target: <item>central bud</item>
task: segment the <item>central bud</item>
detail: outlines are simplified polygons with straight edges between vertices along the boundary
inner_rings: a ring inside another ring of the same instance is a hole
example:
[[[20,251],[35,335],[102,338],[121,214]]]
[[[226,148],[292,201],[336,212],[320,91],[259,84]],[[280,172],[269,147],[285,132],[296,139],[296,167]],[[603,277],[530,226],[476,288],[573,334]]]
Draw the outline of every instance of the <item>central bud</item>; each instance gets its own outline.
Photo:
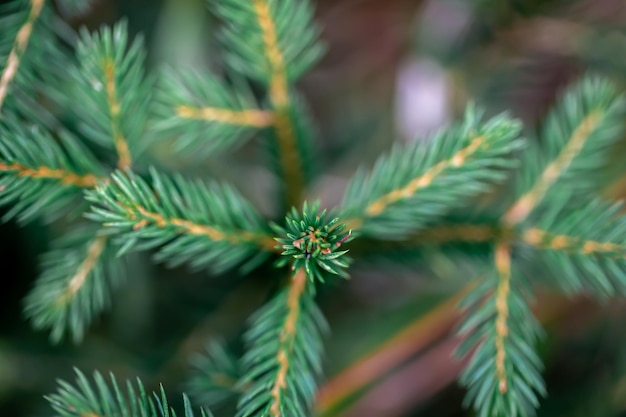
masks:
[[[278,263],[279,267],[291,261],[293,270],[304,269],[309,278],[324,281],[323,275],[324,271],[347,278],[345,270],[348,266],[349,260],[345,255],[348,250],[340,250],[341,246],[351,239],[351,233],[345,231],[345,225],[340,223],[338,218],[327,220],[327,210],[318,213],[320,204],[316,203],[310,206],[305,202],[301,214],[293,207],[291,214],[286,217],[286,228],[274,225],[274,229],[281,235],[276,240],[281,244],[279,248],[283,249],[282,256]]]

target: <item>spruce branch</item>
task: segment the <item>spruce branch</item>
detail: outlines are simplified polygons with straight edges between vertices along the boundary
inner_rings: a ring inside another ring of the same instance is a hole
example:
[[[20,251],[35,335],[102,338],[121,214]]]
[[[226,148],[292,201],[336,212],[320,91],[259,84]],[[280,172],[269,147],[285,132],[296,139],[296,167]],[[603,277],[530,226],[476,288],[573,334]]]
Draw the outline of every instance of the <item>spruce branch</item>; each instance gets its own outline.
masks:
[[[479,416],[491,417],[500,416],[522,417],[534,415],[539,401],[538,395],[545,395],[545,386],[540,374],[542,365],[533,347],[540,333],[539,325],[532,313],[524,297],[526,289],[519,280],[512,277],[511,248],[509,242],[497,242],[494,252],[495,274],[491,274],[468,295],[464,302],[469,308],[464,322],[458,333],[466,337],[459,349],[459,354],[464,355],[473,350],[471,361],[460,376],[460,382],[468,388],[465,400],[467,404],[471,404]]]
[[[94,204],[88,217],[104,225],[104,233],[114,235],[121,244],[120,255],[133,248],[144,249],[160,248],[155,256],[156,260],[166,262],[173,267],[188,262],[193,269],[208,268],[218,273],[246,261],[246,266],[257,265],[268,257],[274,250],[273,239],[266,234],[262,218],[251,204],[230,187],[216,183],[206,184],[199,181],[189,181],[180,176],[170,178],[151,168],[151,185],[132,172],[117,172],[112,174],[111,181],[87,193],[87,199]]]
[[[0,205],[12,205],[11,209],[5,214],[4,221],[17,216],[19,221],[26,222],[39,215],[45,215],[49,221],[67,212],[75,200],[80,198],[83,189],[93,187],[98,181],[103,179],[102,169],[91,153],[72,136],[66,133],[60,135],[58,141],[45,131],[35,126],[29,129],[13,118],[6,118],[0,126]]]
[[[311,145],[309,136],[302,128],[302,109],[288,87],[319,58],[323,49],[317,41],[318,33],[312,22],[312,12],[308,1],[299,2],[268,0],[257,0],[243,4],[235,0],[217,2],[215,9],[216,13],[223,18],[226,24],[222,36],[229,52],[225,60],[237,71],[267,84],[273,113],[273,134],[278,151],[281,177],[285,184],[285,197],[287,206],[298,206],[301,202],[301,194],[307,179],[307,170],[306,161]]]
[[[79,105],[76,109],[82,122],[80,126],[81,131],[88,139],[106,148],[113,147],[118,155],[118,167],[124,169],[131,166],[133,153],[137,153],[144,144],[141,142],[148,116],[151,82],[144,74],[145,53],[141,39],[137,39],[129,45],[126,23],[119,23],[112,28],[103,28],[99,33],[91,34],[86,31],[81,31],[81,38],[77,48],[79,67],[75,76],[77,83],[76,98]]]
[[[56,248],[44,255],[41,265],[41,275],[36,282],[33,289],[26,298],[25,313],[36,329],[50,329],[52,341],[59,342],[66,333],[70,334],[75,342],[81,342],[87,327],[99,313],[109,305],[111,291],[119,285],[124,276],[120,260],[115,259],[115,254],[106,236],[97,236],[95,229],[73,231],[57,244]]]
[[[595,191],[598,184],[596,172],[606,164],[609,148],[620,137],[623,130],[623,119],[626,112],[626,102],[622,96],[615,93],[616,88],[606,81],[588,76],[568,89],[555,108],[548,116],[541,134],[543,145],[533,147],[526,153],[522,163],[524,171],[516,194],[518,198],[502,217],[502,222],[511,226],[522,222],[545,198],[549,198],[549,190],[558,183],[561,191],[575,192],[582,195]]]
[[[276,174],[284,182],[284,197],[287,206],[298,206],[302,203],[301,199],[304,187],[309,181],[313,173],[313,162],[314,155],[313,144],[315,132],[303,99],[294,92],[291,92],[289,106],[281,109],[275,108],[273,128],[268,131],[271,140],[268,142],[272,165]]]
[[[171,69],[164,71],[160,80],[158,93],[156,99],[156,112],[160,119],[155,125],[155,130],[161,135],[176,135],[175,150],[200,157],[204,157],[217,152],[234,148],[242,144],[254,133],[260,129],[272,126],[273,116],[271,111],[257,109],[251,93],[242,86],[231,87],[211,74],[194,71],[178,72]]]
[[[44,6],[45,0],[30,0],[28,1],[15,1],[17,7],[29,10],[26,20],[16,28],[12,23],[16,20],[16,15],[9,15],[0,19],[0,26],[10,34],[14,34],[14,41],[7,55],[0,46],[0,57],[6,57],[6,61],[3,66],[0,77],[0,112],[8,93],[10,84],[14,79],[18,72],[22,58],[28,46],[33,30],[34,25],[39,17]],[[4,44],[4,39],[0,39],[0,45]],[[17,16],[20,16],[22,10],[18,10]]]
[[[169,407],[166,395],[162,385],[159,394],[154,393],[154,398],[148,396],[142,383],[139,378],[134,385],[128,380],[125,387],[120,387],[115,377],[111,373],[109,382],[98,372],[94,372],[92,382],[80,371],[76,370],[77,377],[74,385],[64,381],[59,381],[58,392],[45,397],[60,417],[176,417],[176,412]],[[194,417],[194,413],[187,396],[183,394],[184,412],[181,416],[188,417]],[[211,413],[201,409],[201,417],[211,417]]]
[[[369,175],[362,170],[351,180],[343,199],[343,215],[349,228],[355,229],[360,233],[377,237],[397,239],[417,230],[453,208],[458,207],[459,202],[487,189],[488,183],[503,179],[505,173],[504,169],[513,164],[510,154],[523,144],[518,138],[521,126],[518,122],[502,115],[481,123],[481,113],[469,107],[463,123],[452,126],[440,132],[425,145],[418,143],[407,146],[396,146],[389,155],[380,158]]]
[[[585,202],[576,202],[561,196],[563,202],[559,205],[555,204],[545,204],[532,216],[528,219],[520,237],[521,243],[534,251],[536,256],[546,265],[552,276],[556,277],[555,283],[568,292],[588,291],[603,296],[608,296],[623,292],[626,287],[626,217],[620,213],[622,204],[611,204],[597,200]]]
[[[232,69],[254,79],[264,82],[270,87],[272,100],[279,108],[288,101],[288,85],[293,83],[321,57],[324,49],[318,39],[319,31],[314,24],[312,8],[309,1],[257,0],[243,3],[237,0],[209,1],[209,6],[224,22],[221,38],[226,53],[225,60]]]
[[[247,386],[251,384],[241,399],[239,405],[238,417],[273,417],[304,416],[309,414],[315,394],[317,377],[321,371],[321,359],[322,349],[321,334],[326,328],[326,323],[314,300],[314,284],[307,279],[306,273],[302,268],[295,271],[288,285],[266,305],[254,315],[251,326],[245,336],[249,348],[242,360],[242,376],[239,386]]]

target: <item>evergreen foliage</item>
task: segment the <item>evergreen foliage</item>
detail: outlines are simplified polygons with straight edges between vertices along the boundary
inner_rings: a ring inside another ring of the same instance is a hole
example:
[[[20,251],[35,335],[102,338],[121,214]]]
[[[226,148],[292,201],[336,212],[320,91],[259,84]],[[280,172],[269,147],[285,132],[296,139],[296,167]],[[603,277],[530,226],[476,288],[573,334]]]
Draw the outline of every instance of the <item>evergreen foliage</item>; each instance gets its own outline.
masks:
[[[505,178],[505,169],[513,164],[510,155],[524,143],[517,139],[521,128],[520,123],[502,115],[481,124],[481,113],[470,106],[466,113],[464,122],[447,128],[428,141],[426,147],[419,141],[409,146],[397,146],[389,155],[379,158],[372,172],[368,175],[363,171],[358,172],[348,187],[342,204],[344,212],[350,217],[349,223],[363,234],[384,238],[399,239],[420,228],[429,221],[462,204],[466,204],[466,200],[487,189],[487,183]]]
[[[329,221],[326,220],[327,214],[326,210],[319,213],[319,202],[309,207],[305,201],[301,214],[294,208],[286,220],[287,230],[275,225],[274,229],[280,237],[276,239],[282,246],[282,253],[283,257],[279,259],[278,266],[284,266],[292,261],[292,271],[304,270],[308,278],[324,281],[324,274],[328,273],[341,276],[345,278],[348,274],[343,270],[349,266],[349,258],[345,257],[347,250],[338,250],[342,245],[351,239],[351,233],[345,230],[345,225],[338,222],[340,218],[336,217]]]
[[[26,300],[25,314],[32,320],[35,329],[49,329],[53,341],[59,342],[66,332],[70,333],[75,342],[81,341],[89,325],[110,303],[111,291],[118,286],[124,277],[123,265],[115,256],[115,252],[106,236],[97,236],[97,230],[92,227],[85,230],[75,230],[57,243],[56,248],[45,254],[41,264],[41,276]]]
[[[125,387],[121,387],[112,374],[110,378],[110,383],[98,372],[94,372],[93,383],[81,372],[77,371],[76,387],[64,381],[60,381],[58,392],[46,397],[60,417],[88,416],[152,417],[176,417],[177,413],[169,407],[165,392],[162,386],[159,394],[154,393],[154,398],[149,397],[142,383],[138,379],[135,385],[128,381]],[[184,410],[181,416],[188,417],[198,416],[193,410],[188,398],[184,396]],[[210,413],[201,410],[199,416],[204,417],[210,417]]]
[[[272,121],[272,112],[257,109],[251,92],[243,85],[233,88],[206,71],[176,71],[172,69],[165,69],[162,74],[155,107],[159,119],[155,126],[155,133],[161,135],[175,135],[174,151],[197,157],[206,157],[216,152],[230,150],[241,144],[259,129],[270,126]]]
[[[115,151],[119,158],[118,166],[123,169],[130,167],[133,155],[137,156],[148,115],[149,96],[152,88],[150,81],[145,79],[144,68],[145,53],[142,41],[137,39],[129,45],[126,24],[121,23],[110,29],[106,28],[93,35],[84,30],[81,34],[81,38],[76,48],[76,53],[78,60],[74,100],[81,104],[76,109],[81,122],[79,128],[84,137],[93,141],[97,144]]]
[[[0,187],[2,191],[0,198],[0,205],[13,205],[5,216],[5,221],[16,216],[20,222],[26,222],[38,216],[45,216],[49,221],[57,218],[79,203],[83,188],[93,187],[104,172],[98,162],[88,149],[69,133],[62,134],[56,139],[47,131],[36,125],[29,126],[8,115],[0,123]]]
[[[252,317],[250,328],[244,337],[249,349],[241,360],[242,371],[239,386],[247,386],[246,391],[240,399],[238,417],[284,416],[288,415],[301,416],[309,415],[315,395],[318,376],[321,372],[322,334],[327,328],[326,322],[314,300],[314,283],[310,283],[304,271],[300,269],[295,272],[288,286],[281,291]]]
[[[92,34],[83,29],[75,46],[75,58],[64,55],[51,28],[56,17],[44,0],[15,0],[0,9],[0,93],[0,205],[11,207],[3,220],[59,219],[68,213],[82,213],[91,226],[79,225],[43,257],[40,277],[26,300],[25,313],[36,328],[49,330],[52,340],[58,342],[67,334],[78,343],[112,299],[113,290],[121,286],[125,272],[121,256],[132,250],[151,251],[158,262],[219,274],[237,267],[243,275],[270,260],[274,261],[276,290],[252,317],[243,339],[247,350],[239,360],[218,343],[209,347],[207,357],[198,361],[189,389],[204,406],[238,397],[237,417],[311,416],[322,367],[323,338],[328,326],[317,304],[315,290],[348,275],[350,241],[373,242],[376,252],[386,244],[417,250],[437,245],[443,253],[451,242],[490,248],[484,277],[477,280],[463,303],[464,321],[459,331],[464,341],[458,354],[472,356],[459,381],[467,388],[466,402],[482,417],[532,417],[547,391],[540,372],[542,365],[535,345],[542,330],[531,309],[532,294],[546,280],[525,274],[539,261],[553,276],[550,283],[569,293],[587,292],[603,297],[623,294],[626,283],[626,223],[618,205],[589,196],[605,180],[596,174],[624,130],[625,99],[610,82],[589,75],[568,89],[544,121],[537,144],[521,139],[522,123],[504,113],[488,119],[474,105],[469,105],[462,120],[412,144],[397,144],[368,171],[360,169],[350,181],[340,207],[330,212],[303,201],[308,180],[315,174],[314,128],[304,99],[293,84],[316,63],[324,51],[308,0],[209,1],[209,8],[221,19],[225,61],[233,73],[221,78],[201,70],[169,69],[152,76],[145,71],[145,49],[140,39],[131,40],[124,22]],[[268,148],[280,185],[285,216],[267,220],[235,187],[216,181],[192,180],[154,168],[142,170],[142,154],[153,135],[172,141],[175,154],[203,158],[230,151],[255,136]],[[109,384],[98,372],[91,383],[80,371],[75,385],[60,381],[59,393],[46,397],[60,416],[173,416],[163,389],[151,399],[140,382],[121,388],[112,376]],[[507,178],[514,184],[498,202],[479,214],[470,207]],[[86,9],[88,1],[61,0],[60,7],[75,13]],[[56,112],[73,112],[78,119],[76,126],[64,126]],[[189,400],[184,398],[184,417],[194,417]],[[473,221],[449,222],[460,211]],[[51,110],[39,97],[59,98]],[[48,76],[42,70],[44,62],[58,67]],[[254,82],[262,86],[258,99]]]
[[[271,247],[267,247],[268,238],[265,234],[261,217],[250,203],[230,187],[214,183],[207,186],[200,181],[188,181],[179,176],[170,178],[151,169],[151,186],[135,173],[119,171],[111,175],[111,184],[104,184],[87,194],[87,199],[95,204],[88,217],[104,225],[103,232],[108,235],[115,235],[121,246],[118,253],[125,253],[136,245],[141,249],[160,248],[154,259],[176,266],[185,263],[196,269],[208,267],[218,273],[239,264],[246,259],[249,264],[257,264],[266,258]]]

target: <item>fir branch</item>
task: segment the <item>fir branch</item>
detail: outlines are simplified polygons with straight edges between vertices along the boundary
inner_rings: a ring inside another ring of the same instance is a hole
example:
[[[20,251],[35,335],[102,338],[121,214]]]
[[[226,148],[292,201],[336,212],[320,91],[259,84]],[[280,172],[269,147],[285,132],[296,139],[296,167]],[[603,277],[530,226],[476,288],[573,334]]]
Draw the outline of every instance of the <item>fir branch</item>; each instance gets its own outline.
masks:
[[[608,204],[596,199],[585,203],[571,201],[561,196],[562,204],[544,204],[527,221],[527,227],[520,232],[520,240],[526,247],[534,250],[539,261],[543,262],[559,286],[568,292],[590,291],[601,296],[613,295],[617,292],[622,293],[626,288],[626,216],[620,213],[622,204]]]
[[[294,82],[320,58],[324,49],[318,39],[320,33],[313,21],[313,13],[310,1],[255,0],[243,3],[237,0],[229,0],[217,1],[209,0],[209,5],[224,22],[221,38],[224,43],[226,54],[225,60],[233,69],[245,75],[264,82],[270,87],[272,101],[280,107],[288,103],[288,85]]]
[[[519,279],[512,279],[511,248],[509,242],[498,242],[495,247],[494,258],[496,273],[478,285],[466,298],[464,303],[469,306],[465,321],[458,332],[465,338],[458,351],[462,356],[473,350],[471,361],[461,375],[460,382],[468,388],[466,403],[471,404],[479,416],[509,416],[526,417],[534,415],[539,402],[538,395],[545,395],[545,386],[540,374],[541,363],[533,347],[540,333],[539,323],[534,318],[524,297],[526,290]]]
[[[509,311],[508,301],[511,289],[511,253],[510,244],[501,242],[496,245],[495,252],[495,265],[498,277],[498,282],[495,301],[496,313],[495,328],[496,372],[498,383],[498,388],[500,393],[504,394],[508,391],[507,373],[505,366],[506,357],[505,344],[509,335],[508,323]]]
[[[243,375],[239,386],[252,384],[240,401],[237,417],[280,417],[308,415],[315,395],[316,376],[321,370],[320,356],[322,351],[321,332],[326,326],[313,298],[314,292],[313,283],[308,282],[305,271],[301,269],[295,272],[288,285],[255,315],[250,329],[245,336],[249,349],[242,360]]]
[[[362,170],[351,180],[342,203],[344,217],[349,228],[356,229],[361,233],[386,238],[404,237],[458,205],[459,200],[465,200],[486,189],[489,182],[500,180],[504,177],[504,169],[512,164],[509,154],[523,143],[518,140],[521,124],[504,116],[499,116],[481,124],[481,114],[470,108],[466,114],[464,123],[445,129],[430,140],[426,146],[418,142],[408,146],[396,146],[388,156],[380,157],[369,176]]]
[[[118,286],[123,276],[120,261],[115,259],[113,251],[106,236],[96,236],[95,230],[78,230],[71,233],[60,242],[55,249],[45,255],[41,267],[42,273],[26,300],[25,314],[32,322],[36,329],[51,329],[51,339],[55,342],[60,341],[66,332],[70,334],[75,342],[81,341],[87,327],[98,314],[108,306],[111,291]]]
[[[275,109],[274,128],[279,152],[282,177],[285,182],[287,205],[295,205],[300,203],[300,194],[304,184],[302,169],[293,123],[288,110],[289,104],[289,96],[285,66],[282,53],[279,48],[274,21],[267,0],[253,0],[254,8],[263,37],[264,49],[269,65],[271,74],[269,88],[269,95]]]
[[[16,33],[14,43],[8,55],[8,57],[0,76],[0,111],[1,111],[4,101],[8,94],[9,86],[15,77],[19,69],[22,57],[28,46],[31,35],[33,31],[33,27],[39,17],[44,6],[45,0],[29,0],[30,11],[26,20],[19,28]]]
[[[193,107],[182,105],[177,107],[175,112],[177,116],[183,119],[190,119],[201,120],[209,122],[214,122],[240,126],[245,126],[261,128],[266,127],[271,125],[272,116],[271,112],[253,109],[240,110],[236,111],[212,107]]]
[[[238,71],[268,83],[270,101],[274,110],[273,129],[279,157],[281,177],[285,184],[285,195],[287,206],[298,206],[301,202],[301,194],[306,182],[306,157],[310,141],[301,129],[301,109],[297,109],[289,90],[289,85],[316,61],[321,54],[322,48],[317,41],[318,34],[312,22],[312,13],[308,1],[297,2],[268,0],[254,0],[250,3],[242,3],[235,0],[219,1],[215,9],[227,24],[223,32],[223,38],[228,47],[227,61]]]
[[[123,245],[119,253],[124,253],[134,247],[145,249],[160,247],[155,259],[175,266],[188,262],[194,268],[208,267],[214,271],[220,272],[247,260],[247,265],[255,265],[267,258],[274,249],[273,239],[266,235],[262,219],[253,206],[231,188],[214,183],[207,185],[199,181],[191,182],[177,175],[171,179],[151,169],[151,185],[131,172],[115,172],[110,183],[87,193],[87,199],[95,204],[88,217],[103,224],[106,233],[114,235]]]
[[[542,138],[545,144],[542,148],[534,147],[525,156],[523,164],[525,171],[518,192],[518,198],[502,217],[502,222],[511,226],[521,222],[549,195],[548,191],[558,182],[562,184],[560,188],[578,192],[583,195],[588,192],[594,192],[598,182],[592,181],[597,174],[598,169],[604,166],[608,157],[608,149],[620,137],[623,130],[623,118],[626,113],[626,102],[623,97],[615,94],[616,88],[605,81],[593,78],[586,78],[568,89],[555,108],[549,115],[542,133]],[[573,179],[567,183],[568,176]]]
[[[271,140],[267,142],[272,165],[276,174],[284,183],[283,193],[287,208],[300,205],[304,187],[309,181],[314,173],[313,149],[314,131],[308,112],[303,99],[293,92],[290,97],[289,107],[274,110],[274,124],[272,129],[268,131]]]
[[[118,157],[118,167],[122,169],[130,167],[132,163],[132,153],[138,153],[143,144],[141,142],[148,116],[151,81],[144,76],[144,64],[145,56],[142,40],[138,39],[129,45],[126,23],[121,23],[112,28],[105,28],[93,35],[85,31],[81,31],[81,38],[77,48],[79,67],[75,76],[77,81],[76,98],[80,104],[77,108],[82,123],[79,127],[87,138],[102,146],[115,149]]]
[[[77,378],[74,386],[64,381],[59,381],[59,388],[57,393],[45,397],[56,412],[63,417],[111,417],[115,416],[134,417],[174,417],[178,414],[169,407],[166,395],[161,385],[159,396],[154,392],[154,399],[148,396],[141,381],[137,380],[135,385],[127,381],[125,391],[121,389],[115,377],[111,373],[109,382],[98,372],[94,373],[92,383],[81,371],[76,370]],[[184,410],[183,417],[194,417],[194,413],[187,396],[183,395]],[[209,417],[211,413],[201,409],[201,417]]]
[[[254,133],[259,129],[272,126],[273,116],[271,111],[256,109],[252,94],[242,86],[231,87],[211,74],[192,71],[178,72],[168,70],[163,72],[159,84],[155,111],[160,120],[156,123],[155,128],[159,135],[176,135],[175,150],[202,157],[241,145]]]
[[[27,221],[39,215],[45,215],[47,219],[51,220],[67,212],[77,198],[81,197],[82,189],[93,187],[95,183],[103,179],[102,169],[91,153],[69,134],[63,134],[56,140],[46,132],[36,127],[27,130],[22,123],[10,118],[5,118],[0,128],[0,205],[14,205],[3,218],[6,220],[17,216],[20,221]]]
[[[61,169],[55,169],[45,166],[40,166],[35,168],[31,168],[15,163],[7,164],[0,161],[0,172],[12,172],[18,177],[26,177],[36,179],[52,179],[57,180],[60,184],[77,187],[86,188],[93,188],[101,179],[91,174],[79,175],[69,171]]]
[[[286,73],[284,60],[282,52],[278,45],[278,41],[274,19],[267,0],[253,0],[253,3],[259,26],[261,29],[265,53],[270,69],[271,76],[270,79],[270,97],[273,103],[278,107],[285,107],[288,103],[288,90]]]

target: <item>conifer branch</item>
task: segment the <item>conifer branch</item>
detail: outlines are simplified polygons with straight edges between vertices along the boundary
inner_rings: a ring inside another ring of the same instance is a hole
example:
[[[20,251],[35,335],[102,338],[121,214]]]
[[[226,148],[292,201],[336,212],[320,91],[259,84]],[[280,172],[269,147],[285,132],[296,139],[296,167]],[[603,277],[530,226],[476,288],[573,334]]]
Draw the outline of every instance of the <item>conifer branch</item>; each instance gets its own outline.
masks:
[[[4,101],[8,93],[8,89],[10,84],[16,75],[20,65],[21,58],[26,50],[35,24],[44,6],[45,0],[30,0],[30,12],[27,19],[18,31],[12,48],[8,56],[7,62],[0,76],[0,111],[1,111]]]
[[[276,356],[276,361],[278,364],[278,369],[271,388],[271,402],[269,406],[269,417],[281,417],[283,414],[282,405],[285,401],[287,382],[287,374],[294,365],[290,363],[297,330],[296,326],[301,312],[300,299],[304,293],[308,281],[304,270],[299,270],[294,274],[293,281],[290,285],[287,296],[287,315],[280,331],[280,346]]]
[[[120,119],[121,105],[118,99],[116,76],[116,64],[114,60],[111,56],[104,56],[102,63],[106,93],[106,99],[110,116],[111,126],[111,131],[112,139],[118,155],[118,169],[125,169],[131,167],[131,157],[129,147],[126,139],[121,132]]]
[[[259,25],[262,32],[265,53],[270,66],[271,75],[270,80],[270,97],[275,106],[279,108],[287,106],[289,101],[288,94],[287,80],[283,55],[278,45],[278,41],[274,19],[271,13],[267,0],[253,0],[253,2]]]
[[[536,249],[545,250],[561,251],[573,254],[586,255],[598,255],[611,256],[619,259],[626,257],[626,245],[609,242],[603,242],[583,239],[577,236],[573,236],[561,234],[553,234],[538,228],[531,228],[523,232],[522,237],[522,241]]]
[[[496,368],[496,372],[498,383],[498,388],[500,393],[504,394],[508,391],[507,372],[505,368],[506,355],[505,344],[509,335],[508,323],[509,311],[509,302],[511,271],[511,250],[508,243],[500,242],[496,244],[495,253],[495,263],[498,279],[495,302],[496,306],[495,334]]]
[[[274,123],[282,172],[282,177],[285,182],[287,206],[299,205],[304,182],[302,163],[295,135],[295,130],[287,110],[290,104],[284,61],[278,42],[275,25],[267,0],[253,0],[258,23],[262,30],[265,53],[271,69],[271,74],[269,88],[269,94],[275,110]]]
[[[108,237],[99,235],[92,229],[71,231],[63,240],[56,244],[56,248],[45,255],[42,264],[42,273],[37,280],[33,289],[26,298],[25,314],[37,329],[50,329],[52,341],[59,342],[65,333],[69,333],[76,343],[81,341],[88,325],[108,306],[110,294],[120,283],[124,276],[121,262],[115,258]]]
[[[481,123],[481,114],[471,107],[466,114],[464,123],[455,125],[441,131],[424,146],[422,140],[407,146],[396,146],[390,154],[379,158],[371,173],[367,174],[362,170],[353,177],[344,196],[342,217],[346,219],[348,227],[361,233],[382,238],[403,238],[454,208],[460,199],[466,199],[486,189],[488,184],[504,177],[504,168],[511,165],[511,152],[521,146],[522,142],[518,140],[521,124],[503,115]]]
[[[126,209],[128,219],[132,221],[136,221],[132,228],[136,231],[149,225],[153,224],[162,229],[169,228],[175,228],[178,232],[196,236],[203,236],[217,242],[227,242],[235,245],[251,243],[258,245],[267,250],[273,250],[275,245],[274,241],[269,236],[250,232],[243,230],[222,231],[215,227],[201,224],[180,218],[167,218],[156,212],[149,211],[144,207],[138,205],[134,206],[126,206],[119,204]]]
[[[45,131],[35,127],[28,129],[17,120],[11,117],[6,117],[0,127],[0,205],[12,204],[14,206],[6,213],[5,220],[17,216],[19,220],[25,221],[43,214],[47,220],[51,220],[76,208],[76,200],[81,196],[82,190],[92,188],[98,181],[105,181],[100,164],[86,148],[72,136],[65,132],[55,139]]]
[[[145,77],[144,70],[145,53],[141,38],[129,42],[126,23],[119,23],[112,28],[104,28],[100,32],[92,34],[83,29],[77,48],[77,54],[79,65],[74,71],[75,84],[77,85],[75,101],[81,104],[75,108],[81,120],[79,127],[86,138],[101,146],[114,150],[118,158],[117,167],[124,170],[132,165],[132,155],[138,153],[144,145],[142,141],[148,117],[152,80]]]
[[[26,177],[36,179],[51,179],[58,180],[60,184],[84,188],[93,188],[97,183],[105,180],[92,174],[88,174],[80,175],[73,172],[61,169],[56,169],[45,166],[39,166],[35,168],[31,168],[15,163],[8,164],[0,161],[0,172],[13,172],[19,177]]]
[[[504,223],[510,225],[514,225],[524,220],[528,215],[541,201],[549,189],[558,179],[580,153],[591,134],[597,127],[602,118],[602,110],[596,109],[583,119],[580,125],[576,128],[559,155],[543,171],[532,189],[515,202],[503,216]]]
[[[626,113],[626,101],[622,95],[616,94],[616,88],[606,81],[589,76],[567,89],[547,118],[540,135],[542,142],[541,146],[533,146],[523,156],[522,165],[524,169],[516,191],[516,200],[502,216],[502,223],[511,226],[521,223],[545,200],[553,194],[548,191],[557,188],[562,192],[585,196],[590,192],[596,192],[598,181],[598,172],[606,163],[611,147],[621,136],[624,129],[624,117]]]
[[[527,221],[529,227],[520,232],[519,241],[534,251],[537,260],[543,263],[558,286],[569,292],[589,291],[602,297],[626,291],[626,217],[620,212],[622,204],[611,204],[598,200],[580,202],[561,196],[560,204],[552,203],[548,204],[544,203]]]
[[[109,383],[97,370],[93,376],[93,383],[81,371],[76,370],[77,376],[75,386],[64,381],[59,381],[58,392],[45,397],[54,409],[62,417],[112,417],[116,416],[131,417],[174,417],[178,414],[169,407],[167,397],[162,385],[159,394],[155,393],[149,397],[146,393],[144,386],[139,379],[133,385],[129,380],[125,385],[125,390],[121,389],[115,377],[111,374]],[[194,417],[194,413],[187,396],[183,395],[184,412],[179,415],[185,417]],[[201,409],[201,417],[209,417],[213,414]]]
[[[401,187],[388,192],[368,205],[365,209],[365,216],[375,216],[379,215],[390,205],[399,201],[413,197],[419,191],[424,188],[429,186],[438,176],[448,169],[462,166],[468,157],[472,157],[481,146],[485,146],[485,138],[482,136],[478,136],[471,139],[469,145],[458,151],[448,159],[440,162],[431,167],[421,175],[413,179],[407,184]],[[358,228],[358,220],[354,226]]]
[[[237,417],[280,417],[308,415],[315,395],[316,375],[320,372],[321,338],[320,332],[325,328],[325,323],[313,299],[313,283],[308,280],[306,272],[302,269],[297,269],[287,286],[256,314],[250,329],[245,336],[250,348],[242,360],[243,372],[240,385],[252,384],[240,401]]]
[[[89,275],[91,274],[99,260],[105,248],[107,240],[107,236],[99,236],[89,245],[85,259],[79,266],[75,274],[70,279],[64,293],[59,297],[57,302],[60,304],[67,304],[84,285]]]
[[[307,150],[303,148],[308,146],[306,132],[301,131],[301,111],[296,112],[297,105],[289,86],[320,57],[323,49],[317,40],[319,34],[312,21],[312,11],[308,2],[280,2],[264,0],[254,0],[244,4],[234,0],[216,2],[215,10],[225,21],[222,38],[227,44],[226,62],[236,70],[263,82],[268,86],[270,102],[273,109],[273,131],[278,150],[279,172],[285,186],[285,198],[288,206],[300,206],[301,194],[307,179]]]
[[[519,277],[512,277],[511,244],[505,241],[498,241],[495,247],[494,253],[495,273],[491,273],[470,292],[462,303],[467,308],[465,319],[458,332],[465,338],[458,349],[458,355],[465,355],[471,352],[472,358],[460,377],[460,382],[467,387],[466,404],[471,404],[478,415],[489,416],[533,416],[539,403],[539,395],[545,395],[545,385],[540,374],[541,362],[534,350],[534,345],[540,333],[539,323],[535,319],[525,298],[527,289]]]
[[[167,261],[171,266],[189,262],[194,269],[208,267],[218,273],[244,261],[251,265],[255,265],[267,258],[275,249],[273,239],[264,233],[265,229],[261,217],[252,206],[231,188],[214,183],[208,185],[198,181],[192,182],[177,176],[171,179],[151,169],[151,185],[130,171],[113,173],[111,184],[101,186],[87,193],[87,199],[95,204],[87,217],[103,224],[105,233],[115,235],[122,245],[119,253],[124,253],[136,246],[140,249],[160,248],[156,260]]]
[[[192,70],[182,71],[167,69],[161,74],[156,102],[156,112],[159,117],[154,129],[158,135],[167,139],[174,137],[174,149],[187,153],[193,157],[204,157],[223,150],[233,148],[243,143],[260,129],[272,127],[274,118],[272,111],[257,109],[254,97],[244,83],[230,85],[209,72]]]
[[[176,115],[184,119],[192,119],[243,126],[261,128],[267,127],[272,125],[273,116],[271,112],[267,111],[254,109],[240,110],[234,110],[210,107],[194,107],[181,105],[176,108]]]

